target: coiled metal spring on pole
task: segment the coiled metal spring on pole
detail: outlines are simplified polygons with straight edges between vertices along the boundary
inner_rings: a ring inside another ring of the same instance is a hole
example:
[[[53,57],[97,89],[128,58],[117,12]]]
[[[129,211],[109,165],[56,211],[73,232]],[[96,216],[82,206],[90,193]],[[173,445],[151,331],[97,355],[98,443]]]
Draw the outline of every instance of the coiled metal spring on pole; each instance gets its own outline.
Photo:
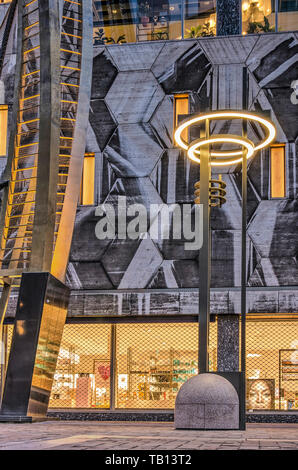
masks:
[[[220,174],[218,180],[214,179],[209,179],[209,207],[221,207],[226,201],[226,182],[222,181],[222,177]],[[195,198],[194,200],[195,204],[200,204],[200,180],[194,184],[195,190],[194,194]]]

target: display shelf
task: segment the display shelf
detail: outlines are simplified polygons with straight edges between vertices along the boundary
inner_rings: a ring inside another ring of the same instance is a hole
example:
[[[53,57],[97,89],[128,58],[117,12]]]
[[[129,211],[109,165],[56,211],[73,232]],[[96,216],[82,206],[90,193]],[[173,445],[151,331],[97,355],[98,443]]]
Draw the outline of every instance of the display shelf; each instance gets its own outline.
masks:
[[[128,372],[128,397],[133,400],[136,398],[144,400],[153,400],[157,401],[174,400],[178,391],[179,387],[191,377],[197,373],[197,363],[192,360],[192,351],[177,351],[173,349],[162,351],[150,351],[147,355],[146,363],[140,355],[137,361],[135,349],[131,347],[128,350],[127,358]]]

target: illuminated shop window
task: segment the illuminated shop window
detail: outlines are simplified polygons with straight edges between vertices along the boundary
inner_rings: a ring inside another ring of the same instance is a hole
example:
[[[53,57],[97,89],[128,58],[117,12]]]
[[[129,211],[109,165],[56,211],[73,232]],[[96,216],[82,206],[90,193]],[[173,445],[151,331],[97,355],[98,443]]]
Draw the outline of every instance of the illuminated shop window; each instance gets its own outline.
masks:
[[[116,408],[173,409],[175,405],[175,400],[180,387],[190,378],[198,373],[198,327],[197,323],[189,324],[173,324],[169,323],[163,324],[153,323],[155,324],[127,324],[117,325],[116,344],[117,369],[116,374]],[[210,371],[216,371],[217,363],[217,322],[210,323],[209,365]]]
[[[51,393],[50,408],[110,408],[111,386],[111,346],[115,350],[116,364],[113,373],[115,386],[114,392],[116,408],[137,408],[142,409],[155,408],[159,409],[174,408],[177,393],[183,383],[198,372],[198,323],[178,323],[152,323],[148,324],[120,324],[115,326],[98,324],[69,324],[65,325]],[[216,371],[217,363],[217,323],[213,322],[210,326],[210,339],[209,366],[211,371]],[[113,346],[111,342],[111,337],[115,338]],[[112,337],[112,328],[115,328],[115,333]]]
[[[247,385],[247,410],[298,410],[298,320],[284,320],[272,318],[267,320],[250,321],[248,318],[246,329],[246,345],[247,359],[246,363]]]
[[[201,1],[187,0],[164,0],[125,0],[103,1],[95,1],[94,22],[94,45],[147,41],[175,39],[204,36],[212,36],[216,34],[216,0],[201,0]]]
[[[6,105],[0,105],[0,157],[2,156],[6,156],[7,136],[7,132],[8,112],[8,106]]]
[[[52,388],[49,406],[53,408],[110,408],[110,349],[111,329],[111,325],[85,324],[77,325],[65,325]]]
[[[285,148],[284,144],[279,146],[275,146],[271,147],[270,152],[270,162],[271,198],[281,198],[285,197],[285,190],[286,192],[285,183]]]
[[[95,168],[95,156],[92,152],[91,154],[85,154],[83,168],[82,180],[81,185],[81,191],[80,204],[85,205],[94,205],[94,190]]]
[[[114,383],[115,407],[121,409],[173,409],[178,391],[182,384],[198,372],[198,325],[194,323],[144,323],[111,325],[95,324],[65,324],[51,395],[50,408],[109,408],[111,401],[111,383]],[[248,316],[246,330],[247,410],[298,410],[298,320],[295,315],[276,314],[272,317]],[[209,352],[209,371],[217,371],[217,322],[211,322],[210,327]],[[113,347],[115,354],[115,368],[112,373],[111,353]],[[111,335],[114,327],[115,333]]]
[[[178,126],[179,122],[179,116],[182,115],[188,115],[189,113],[189,95],[187,94],[177,94],[175,95],[174,96],[174,128],[175,130]],[[187,129],[182,132],[182,138],[186,140],[188,139],[188,133]]]

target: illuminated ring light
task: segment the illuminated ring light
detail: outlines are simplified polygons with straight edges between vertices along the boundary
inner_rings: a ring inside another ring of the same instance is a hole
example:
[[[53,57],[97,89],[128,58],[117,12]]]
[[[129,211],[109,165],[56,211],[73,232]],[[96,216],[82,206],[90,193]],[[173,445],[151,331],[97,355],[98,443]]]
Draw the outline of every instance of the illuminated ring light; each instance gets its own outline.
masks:
[[[262,125],[266,132],[266,136],[254,149],[255,152],[268,146],[274,139],[276,134],[276,130],[272,122],[251,112],[245,111],[246,112],[238,111],[217,111],[202,115],[199,115],[185,121],[176,129],[174,137],[176,143],[185,150],[189,150],[189,145],[182,137],[182,133],[191,126],[206,120],[241,119],[245,119],[257,122]],[[229,157],[242,156],[242,150],[232,151],[211,152],[211,157]],[[210,165],[214,166],[217,162],[213,161]],[[237,162],[242,161],[242,157],[236,160]],[[199,150],[194,152],[199,156]],[[232,162],[225,164],[231,164]]]
[[[216,143],[230,143],[237,144],[243,147],[247,150],[247,159],[253,156],[255,152],[255,148],[253,142],[246,138],[235,135],[218,134],[211,137],[207,139],[198,139],[193,142],[188,148],[188,157],[195,162],[200,163],[200,159],[197,155],[200,153],[196,150],[203,146]],[[242,155],[239,159],[233,157],[229,158],[217,158],[217,160],[211,160],[211,165],[216,166],[231,165],[242,161]],[[243,151],[240,151],[241,155],[243,154]],[[229,152],[229,155],[233,153],[235,152]]]

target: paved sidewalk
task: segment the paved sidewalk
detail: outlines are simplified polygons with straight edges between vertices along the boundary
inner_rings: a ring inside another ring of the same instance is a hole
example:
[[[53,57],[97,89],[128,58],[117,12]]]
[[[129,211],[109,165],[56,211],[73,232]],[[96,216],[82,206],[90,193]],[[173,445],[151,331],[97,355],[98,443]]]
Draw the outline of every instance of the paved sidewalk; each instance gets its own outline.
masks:
[[[175,430],[173,424],[167,423],[88,422],[68,421],[45,421],[28,424],[0,424],[0,450],[60,450],[64,449],[79,450],[87,449],[98,450],[184,450],[208,449],[217,450],[260,449],[267,450],[276,449],[289,450],[298,449],[298,424],[247,424],[247,431],[195,431]]]

